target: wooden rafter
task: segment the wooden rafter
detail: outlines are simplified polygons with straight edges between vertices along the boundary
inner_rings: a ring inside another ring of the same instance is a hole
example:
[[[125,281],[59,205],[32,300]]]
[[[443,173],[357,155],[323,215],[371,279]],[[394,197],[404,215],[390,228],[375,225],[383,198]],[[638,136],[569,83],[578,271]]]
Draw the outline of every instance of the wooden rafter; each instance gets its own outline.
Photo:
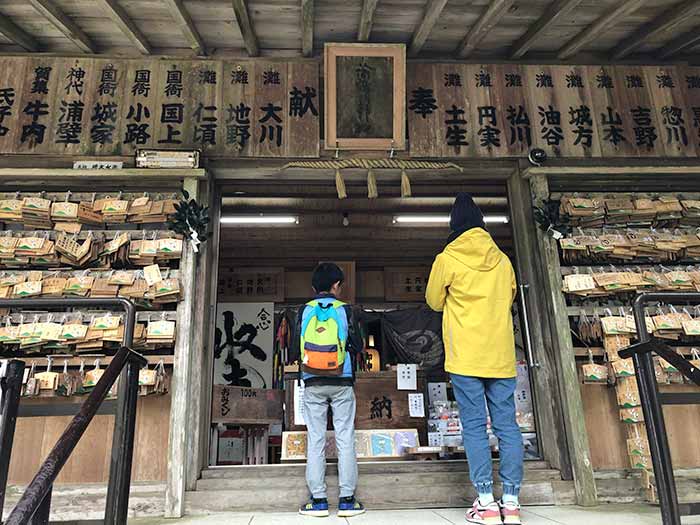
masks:
[[[259,56],[260,53],[258,41],[252,22],[250,18],[247,5],[246,0],[232,0],[233,7],[238,25],[240,30],[247,50],[250,56]]]
[[[583,1],[581,0],[556,0],[548,7],[546,12],[534,23],[522,37],[518,39],[512,47],[510,53],[510,59],[516,59],[520,58],[527,53],[534,43],[544,35],[548,29],[570,13]]]
[[[565,59],[573,55],[613,26],[623,18],[634,12],[642,6],[646,0],[627,0],[604,14],[583,30],[561,48],[557,54],[558,59]]]
[[[415,55],[419,54],[428,37],[436,24],[448,0],[430,0],[426,8],[420,24],[413,35],[408,54]]]
[[[696,27],[690,31],[683,34],[665,45],[657,52],[657,56],[662,59],[665,59],[685,49],[688,49],[700,43],[700,28]]]
[[[303,56],[308,57],[313,56],[314,30],[314,0],[301,0],[301,15],[302,37],[302,50]]]
[[[123,8],[118,4],[116,0],[102,0],[102,2],[107,14],[110,18],[119,28],[122,32],[139,50],[142,54],[147,55],[151,54],[151,47],[146,38],[141,32]]]
[[[203,56],[207,53],[205,44],[182,0],[164,0],[174,20],[180,27],[190,46],[198,56]]]
[[[4,16],[0,16],[0,32],[3,36],[27,51],[34,52],[39,51],[39,45],[37,41],[18,26],[11,21],[9,17],[2,15]]]
[[[374,16],[379,0],[364,0],[362,10],[357,39],[360,42],[366,42],[369,40],[372,28]]]
[[[469,31],[457,48],[457,55],[462,58],[469,56],[483,39],[499,21],[508,9],[513,5],[515,0],[492,0],[475,23],[469,30]]]
[[[29,3],[43,16],[69,39],[82,51],[86,53],[97,53],[95,46],[83,31],[67,16],[49,0],[28,0]]]
[[[700,1],[696,0],[688,0],[678,5],[675,5],[663,12],[660,16],[643,26],[630,37],[624,38],[612,52],[613,59],[620,59],[625,57],[640,46],[649,40],[664,34],[668,34],[681,23],[700,13]]]

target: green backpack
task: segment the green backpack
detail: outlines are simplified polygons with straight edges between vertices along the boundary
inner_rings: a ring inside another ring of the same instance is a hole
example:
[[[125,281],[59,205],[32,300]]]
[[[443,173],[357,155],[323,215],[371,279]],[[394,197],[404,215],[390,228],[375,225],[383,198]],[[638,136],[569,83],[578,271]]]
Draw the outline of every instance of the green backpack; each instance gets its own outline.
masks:
[[[304,372],[315,375],[337,376],[342,375],[346,356],[347,330],[340,319],[339,310],[346,306],[343,302],[336,300],[324,306],[317,299],[309,302],[306,306],[313,309],[311,313],[302,324],[301,331],[301,367]]]

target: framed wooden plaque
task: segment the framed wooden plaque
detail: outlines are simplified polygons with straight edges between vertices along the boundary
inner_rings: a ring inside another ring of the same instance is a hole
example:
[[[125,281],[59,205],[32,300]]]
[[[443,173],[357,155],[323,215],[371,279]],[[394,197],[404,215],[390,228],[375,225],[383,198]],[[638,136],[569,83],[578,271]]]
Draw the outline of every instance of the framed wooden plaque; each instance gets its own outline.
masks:
[[[405,125],[405,102],[406,68],[405,44],[336,44],[326,43],[325,48],[325,70],[326,74],[325,95],[325,111],[326,149],[363,150],[404,150],[406,134]]]

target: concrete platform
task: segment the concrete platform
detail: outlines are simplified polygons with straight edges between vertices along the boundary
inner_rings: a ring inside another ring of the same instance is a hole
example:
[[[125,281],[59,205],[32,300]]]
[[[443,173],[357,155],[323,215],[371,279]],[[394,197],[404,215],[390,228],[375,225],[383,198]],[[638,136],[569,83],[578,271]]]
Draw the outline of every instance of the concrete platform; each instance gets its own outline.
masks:
[[[445,525],[465,523],[463,509],[437,509],[433,510],[371,511],[364,515],[349,519],[340,519],[334,516],[324,519],[303,517],[295,513],[224,513],[198,517],[192,516],[177,520],[151,519],[139,519],[129,520],[129,524],[138,525],[215,525],[337,525]],[[523,525],[659,525],[661,520],[658,508],[648,505],[605,505],[588,509],[569,506],[529,507],[523,511]],[[700,516],[683,519],[683,525],[700,525]]]

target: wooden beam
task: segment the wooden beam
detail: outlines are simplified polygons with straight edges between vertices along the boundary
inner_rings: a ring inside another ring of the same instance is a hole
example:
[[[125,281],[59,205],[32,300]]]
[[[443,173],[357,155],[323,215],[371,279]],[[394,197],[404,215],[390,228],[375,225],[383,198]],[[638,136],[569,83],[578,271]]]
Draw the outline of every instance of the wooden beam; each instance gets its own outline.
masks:
[[[546,33],[546,31],[571,12],[583,1],[581,0],[556,0],[547,10],[528,30],[523,36],[518,39],[511,49],[510,54],[510,59],[517,59],[525,55],[534,44],[538,40]]]
[[[364,0],[361,15],[357,38],[359,42],[365,42],[369,41],[375,13],[379,0]]]
[[[557,54],[558,59],[565,59],[573,55],[589,43],[597,38],[606,31],[612,27],[623,18],[632,13],[642,6],[646,0],[627,0],[604,14],[587,27],[561,48]]]
[[[685,49],[691,48],[700,43],[700,27],[695,27],[690,31],[685,33],[674,39],[659,49],[657,53],[658,58],[663,59],[668,58]]]
[[[250,18],[247,5],[246,0],[232,0],[233,7],[238,25],[240,30],[247,50],[251,57],[259,56],[260,53],[258,40]]]
[[[489,4],[475,23],[469,30],[467,34],[457,48],[457,55],[462,58],[465,58],[471,54],[485,37],[500,20],[507,10],[513,5],[515,0],[491,0]]]
[[[302,38],[302,54],[306,57],[311,57],[313,54],[314,32],[314,0],[301,0],[301,16]]]
[[[68,17],[49,0],[27,0],[31,5],[52,24],[77,46],[82,52],[96,54],[98,50],[84,32]]]
[[[437,22],[448,0],[430,0],[426,8],[420,24],[413,35],[409,50],[409,54],[414,56],[419,54],[423,47],[427,39]]]
[[[14,23],[11,20],[8,16],[0,16],[0,32],[3,36],[27,51],[34,52],[39,51],[39,43],[31,36]]]
[[[122,7],[117,2],[117,0],[102,0],[106,13],[115,24],[119,27],[122,32],[139,50],[142,54],[147,55],[151,54],[152,50],[147,40]]]
[[[207,53],[205,44],[182,0],[164,0],[174,20],[180,27],[190,46],[195,52],[197,56],[205,56]]]
[[[612,52],[613,59],[620,59],[625,57],[640,46],[651,39],[670,32],[679,24],[700,13],[700,1],[696,0],[688,0],[679,5],[675,5],[663,12],[660,16],[643,26],[630,37],[624,38]]]

